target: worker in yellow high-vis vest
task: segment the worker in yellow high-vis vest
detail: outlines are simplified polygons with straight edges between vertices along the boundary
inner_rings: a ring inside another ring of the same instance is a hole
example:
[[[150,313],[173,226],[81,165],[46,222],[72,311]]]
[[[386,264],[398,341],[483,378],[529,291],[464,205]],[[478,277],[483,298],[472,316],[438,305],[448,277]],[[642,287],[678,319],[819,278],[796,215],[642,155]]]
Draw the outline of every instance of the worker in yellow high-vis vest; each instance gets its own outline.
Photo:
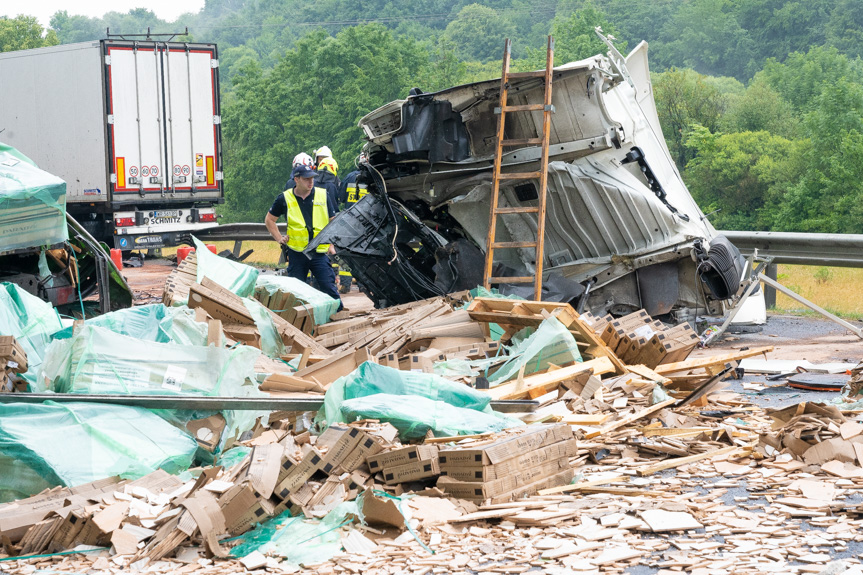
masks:
[[[326,189],[314,187],[316,172],[306,165],[295,166],[292,173],[295,186],[286,190],[275,199],[265,218],[265,224],[272,237],[287,249],[288,263],[286,275],[305,281],[310,271],[318,283],[320,290],[335,299],[341,300],[335,284],[335,274],[332,268],[327,254],[333,251],[329,245],[320,245],[315,252],[307,255],[302,253],[312,239],[317,236],[335,214],[335,210],[328,200]],[[282,235],[278,229],[277,220],[283,215],[287,218],[287,235]]]

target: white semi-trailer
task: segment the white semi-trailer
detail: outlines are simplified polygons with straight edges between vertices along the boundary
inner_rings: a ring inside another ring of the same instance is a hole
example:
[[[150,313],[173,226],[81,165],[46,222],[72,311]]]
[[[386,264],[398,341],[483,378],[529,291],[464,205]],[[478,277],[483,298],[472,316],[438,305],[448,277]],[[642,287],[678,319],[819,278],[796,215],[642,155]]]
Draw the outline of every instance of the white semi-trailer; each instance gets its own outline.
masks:
[[[127,250],[178,245],[197,229],[216,225],[215,205],[223,201],[218,52],[215,44],[148,41],[104,40],[0,54],[0,141],[10,144],[35,161],[40,168],[67,181],[66,208],[92,235],[116,248]]]

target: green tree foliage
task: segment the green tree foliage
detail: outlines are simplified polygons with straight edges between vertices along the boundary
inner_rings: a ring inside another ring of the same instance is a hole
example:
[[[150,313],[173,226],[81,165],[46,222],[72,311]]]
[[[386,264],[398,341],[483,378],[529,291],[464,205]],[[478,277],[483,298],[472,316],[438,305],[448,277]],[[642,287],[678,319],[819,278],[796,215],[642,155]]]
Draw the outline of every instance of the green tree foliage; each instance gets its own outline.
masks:
[[[749,64],[756,55],[756,46],[748,31],[740,25],[734,15],[734,4],[729,0],[691,0],[682,3],[662,31],[664,41],[656,51],[658,63],[665,66],[678,65],[697,70],[703,74],[732,76],[742,80],[750,76]]]
[[[714,134],[702,126],[695,125],[688,134],[684,145],[695,151],[695,156],[687,165],[684,176],[690,190],[704,212],[710,214],[710,220],[718,229],[747,230],[768,230],[773,222],[773,214],[785,191],[794,180],[797,169],[794,163],[800,144],[764,131],[749,131],[727,134]]]
[[[768,85],[764,79],[760,78],[755,80],[748,86],[743,94],[729,98],[729,103],[726,113],[721,117],[720,124],[723,130],[727,132],[766,132],[786,138],[793,138],[797,132],[798,120],[791,105],[781,97],[779,93]]]
[[[797,160],[802,169],[800,177],[789,189],[773,224],[775,229],[790,231],[848,233],[859,233],[863,224],[863,86],[840,78],[829,90],[825,90],[816,100],[814,109],[805,116],[802,126],[807,142]]]
[[[453,45],[456,52],[460,57],[466,60],[488,61],[494,59],[499,59],[502,53],[505,39],[512,36],[515,31],[515,27],[508,17],[489,7],[479,4],[470,4],[461,9],[456,17],[447,26],[443,36]]]
[[[673,69],[656,75],[653,80],[655,99],[660,122],[673,159],[681,170],[694,155],[694,150],[684,144],[686,133],[691,125],[696,124],[703,126],[712,132],[716,131],[725,105],[725,100],[717,87],[706,81],[706,77],[691,70]]]
[[[50,23],[51,27],[56,33],[59,39],[60,43],[73,43],[96,40],[105,37],[106,27],[103,27],[103,23],[101,19],[88,17],[80,15],[69,15],[68,11],[65,10],[56,12],[51,18]]]
[[[57,45],[59,41],[55,32],[51,29],[45,34],[43,28],[38,22],[37,17],[20,15],[14,18],[0,17],[0,52],[5,52]]]
[[[423,77],[428,65],[427,55],[416,42],[397,38],[380,24],[345,28],[333,38],[321,29],[299,40],[270,71],[264,71],[255,61],[246,61],[234,73],[234,91],[224,105],[224,130],[231,137],[225,148],[226,186],[230,208],[227,215],[232,221],[261,221],[267,208],[288,180],[293,156],[302,151],[310,152],[321,145],[328,145],[334,152],[343,172],[348,171],[363,142],[357,123],[361,117],[377,107],[404,96]]]
[[[763,70],[756,74],[756,80],[763,80],[780,94],[785,100],[791,104],[797,113],[806,113],[816,105],[819,97],[825,89],[833,89],[834,83],[841,78],[846,78],[856,83],[863,82],[863,66],[859,59],[850,59],[833,47],[814,47],[805,53],[796,52],[791,54],[781,63],[772,59],[767,61]]]

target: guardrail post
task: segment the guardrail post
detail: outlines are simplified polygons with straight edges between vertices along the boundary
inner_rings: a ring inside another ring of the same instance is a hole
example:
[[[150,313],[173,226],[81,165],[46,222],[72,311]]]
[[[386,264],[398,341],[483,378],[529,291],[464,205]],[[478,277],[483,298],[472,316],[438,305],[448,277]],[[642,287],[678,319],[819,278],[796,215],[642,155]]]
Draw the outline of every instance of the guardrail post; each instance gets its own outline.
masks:
[[[767,309],[776,308],[776,289],[765,283],[763,285],[764,291],[765,305]],[[777,264],[769,264],[766,269],[765,275],[775,281],[778,279],[778,268]]]

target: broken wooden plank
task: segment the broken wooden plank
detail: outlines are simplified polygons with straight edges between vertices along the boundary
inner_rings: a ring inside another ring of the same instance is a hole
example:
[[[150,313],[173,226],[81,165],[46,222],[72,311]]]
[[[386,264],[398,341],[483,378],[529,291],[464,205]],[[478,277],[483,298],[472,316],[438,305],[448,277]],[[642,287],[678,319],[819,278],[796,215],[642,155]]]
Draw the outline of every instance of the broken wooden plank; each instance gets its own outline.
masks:
[[[645,476],[668,469],[674,468],[701,460],[715,457],[721,455],[748,451],[738,446],[730,446],[728,447],[713,450],[699,454],[679,458],[669,459],[660,463],[646,467],[639,468],[637,471],[640,476]]]
[[[486,392],[495,400],[510,399],[519,399],[527,397],[531,389],[544,388],[547,392],[556,389],[562,382],[591,369],[594,375],[599,375],[616,371],[609,357],[602,357],[596,359],[544,373],[527,376],[520,381],[515,381],[503,384],[490,389]]]
[[[589,439],[605,434],[618,428],[629,424],[658,411],[678,401],[672,398],[646,408],[639,411],[605,426],[599,430],[586,434],[585,437]]]

